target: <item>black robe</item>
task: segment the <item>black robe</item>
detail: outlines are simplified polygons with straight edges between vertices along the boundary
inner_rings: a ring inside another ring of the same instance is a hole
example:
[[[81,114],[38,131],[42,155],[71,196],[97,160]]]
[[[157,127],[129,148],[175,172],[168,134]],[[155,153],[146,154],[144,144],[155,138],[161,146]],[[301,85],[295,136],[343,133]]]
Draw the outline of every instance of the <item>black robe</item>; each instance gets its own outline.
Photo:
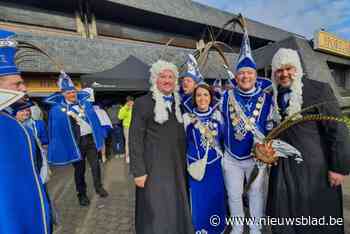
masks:
[[[160,124],[154,121],[154,109],[155,103],[150,93],[137,99],[134,104],[130,129],[129,141],[130,153],[130,170],[134,177],[146,175],[147,173],[148,177],[144,188],[136,188],[136,234],[188,234],[193,233],[193,227],[191,221],[190,211],[186,188],[186,175],[185,134],[183,124],[178,122],[175,116],[175,110],[173,104],[173,110],[169,115],[169,120],[162,124]]]
[[[328,171],[331,171],[346,175],[349,173],[350,165],[348,131],[344,124],[323,121],[321,122],[305,122],[294,126],[288,129],[280,135],[281,139],[289,143],[298,149],[302,154],[304,161],[299,164],[293,159],[280,159],[278,165],[271,168],[267,209],[267,215],[273,217],[308,217],[308,216],[320,218],[325,216],[325,221],[329,223],[329,216],[336,218],[342,218],[343,214],[342,191],[340,186],[332,188],[328,181]],[[319,107],[316,107],[304,114],[318,114],[336,116],[341,114],[340,109],[330,86],[327,84],[307,79],[303,79],[303,108],[326,101],[332,102]],[[337,226],[306,226],[298,225],[290,226],[272,226],[273,233],[297,234],[317,234],[328,233],[337,234],[344,233],[344,229],[343,225]]]

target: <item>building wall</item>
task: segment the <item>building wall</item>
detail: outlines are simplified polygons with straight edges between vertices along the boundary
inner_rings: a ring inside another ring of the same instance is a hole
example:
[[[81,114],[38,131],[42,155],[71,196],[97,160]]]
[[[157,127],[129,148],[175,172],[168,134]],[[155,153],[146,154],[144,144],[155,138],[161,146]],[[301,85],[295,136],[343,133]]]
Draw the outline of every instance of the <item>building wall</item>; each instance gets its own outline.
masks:
[[[342,92],[342,87],[337,86],[337,83],[332,75],[328,62],[335,62],[345,67],[350,65],[350,59],[343,58],[343,57],[326,54],[314,50],[310,42],[302,38],[295,37],[291,37],[286,39],[269,45],[254,51],[254,57],[256,58],[257,62],[258,69],[263,69],[267,70],[271,69],[270,67],[272,58],[279,48],[290,48],[298,51],[300,56],[305,76],[310,79],[312,79],[330,84],[338,100],[344,111],[348,111],[350,108],[350,96],[344,95],[344,92]],[[346,69],[346,71],[347,77],[349,73]],[[347,79],[346,83],[349,85],[349,81]]]
[[[72,5],[72,9],[67,11],[48,9],[44,9],[29,5],[17,4],[0,1],[0,27],[15,31],[18,35],[18,39],[30,42],[46,50],[62,64],[67,72],[77,75],[81,74],[97,72],[107,69],[109,69],[131,55],[139,57],[140,59],[149,64],[153,62],[158,58],[163,57],[179,64],[183,63],[186,54],[192,52],[195,47],[195,43],[198,38],[192,38],[185,35],[181,35],[123,23],[116,21],[107,21],[96,13],[97,17],[95,21],[98,35],[91,38],[84,36],[80,28],[83,22],[77,15],[77,11],[76,6]],[[35,58],[35,61],[27,61],[19,66],[23,71],[28,72],[54,73],[59,70],[48,63],[47,59],[41,58]],[[209,56],[208,65],[204,69],[204,74],[209,74],[211,76],[217,72],[218,76],[225,77],[221,67],[222,61],[214,54]],[[226,53],[231,65],[236,55],[236,53]],[[163,45],[172,38],[176,38],[169,48]],[[190,23],[185,20],[178,19],[185,26]],[[240,45],[232,45],[237,51]],[[151,16],[156,13],[148,12]],[[210,14],[215,14],[212,9]],[[95,11],[103,10],[96,8]],[[218,17],[221,13],[217,11]],[[51,2],[60,2],[54,0]]]

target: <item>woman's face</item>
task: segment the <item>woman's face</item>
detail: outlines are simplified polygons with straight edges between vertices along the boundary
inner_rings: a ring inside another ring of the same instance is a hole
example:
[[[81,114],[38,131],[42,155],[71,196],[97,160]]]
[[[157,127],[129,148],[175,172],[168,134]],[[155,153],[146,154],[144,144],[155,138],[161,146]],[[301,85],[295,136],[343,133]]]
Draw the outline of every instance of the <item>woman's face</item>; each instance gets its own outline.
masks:
[[[209,107],[211,101],[211,97],[209,91],[203,88],[201,88],[199,87],[196,91],[195,100],[198,110],[202,111],[206,111],[210,108]]]

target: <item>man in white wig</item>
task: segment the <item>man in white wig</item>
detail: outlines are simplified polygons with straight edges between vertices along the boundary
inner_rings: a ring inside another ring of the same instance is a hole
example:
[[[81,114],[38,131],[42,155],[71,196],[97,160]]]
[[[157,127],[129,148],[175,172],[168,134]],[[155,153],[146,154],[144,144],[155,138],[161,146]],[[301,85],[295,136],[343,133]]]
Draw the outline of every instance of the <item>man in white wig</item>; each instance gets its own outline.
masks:
[[[191,221],[189,205],[186,189],[186,169],[185,146],[185,136],[182,117],[180,107],[180,98],[178,92],[179,88],[177,84],[178,74],[177,67],[173,64],[160,60],[152,65],[150,71],[151,75],[150,79],[151,87],[150,92],[146,95],[137,99],[134,105],[129,137],[130,155],[130,170],[133,175],[136,186],[136,234],[184,234],[193,233],[193,229]]]
[[[300,150],[304,161],[298,164],[293,158],[287,158],[279,161],[277,166],[272,167],[270,176],[267,215],[274,217],[287,217],[304,218],[308,217],[317,218],[321,221],[325,217],[325,223],[331,223],[330,217],[342,220],[343,214],[341,185],[350,168],[349,157],[349,149],[346,149],[346,139],[348,139],[348,133],[345,125],[334,122],[319,121],[300,123],[289,128],[278,137]],[[302,114],[318,114],[330,116],[339,116],[341,112],[331,88],[328,84],[321,82],[304,78],[300,59],[296,50],[282,48],[277,51],[272,60],[272,79],[275,90],[275,97],[278,114],[282,120],[307,107],[319,103],[327,102],[323,105],[315,107]],[[273,233],[284,234],[304,233],[302,234],[344,233],[343,221],[335,225],[310,225],[280,225],[272,227]]]

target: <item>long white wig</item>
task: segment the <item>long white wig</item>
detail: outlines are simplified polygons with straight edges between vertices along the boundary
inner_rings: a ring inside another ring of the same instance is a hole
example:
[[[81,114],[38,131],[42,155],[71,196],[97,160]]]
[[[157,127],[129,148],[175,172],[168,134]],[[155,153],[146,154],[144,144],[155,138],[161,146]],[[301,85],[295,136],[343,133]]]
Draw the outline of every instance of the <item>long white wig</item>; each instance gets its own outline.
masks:
[[[292,83],[290,88],[291,90],[289,105],[286,111],[288,117],[300,111],[302,107],[303,101],[302,92],[303,82],[302,84],[303,71],[299,55],[298,55],[297,51],[291,49],[281,48],[277,52],[272,59],[272,75],[271,79],[273,84],[274,92],[274,97],[275,105],[277,112],[277,120],[282,118],[279,114],[277,102],[277,90],[278,82],[275,76],[275,72],[283,66],[287,65],[291,65],[296,68],[296,72],[293,77]]]
[[[157,62],[153,64],[150,70],[151,77],[150,78],[150,85],[151,83],[150,91],[152,92],[152,96],[155,101],[154,114],[154,119],[156,123],[162,124],[169,119],[169,115],[167,110],[167,106],[163,98],[164,93],[163,95],[157,87],[156,82],[159,77],[160,73],[165,70],[169,70],[173,73],[176,80],[176,86],[174,92],[173,92],[175,104],[175,114],[178,122],[182,123],[183,121],[180,106],[181,102],[180,100],[178,80],[178,71],[177,66],[173,64],[162,60],[158,60]]]

